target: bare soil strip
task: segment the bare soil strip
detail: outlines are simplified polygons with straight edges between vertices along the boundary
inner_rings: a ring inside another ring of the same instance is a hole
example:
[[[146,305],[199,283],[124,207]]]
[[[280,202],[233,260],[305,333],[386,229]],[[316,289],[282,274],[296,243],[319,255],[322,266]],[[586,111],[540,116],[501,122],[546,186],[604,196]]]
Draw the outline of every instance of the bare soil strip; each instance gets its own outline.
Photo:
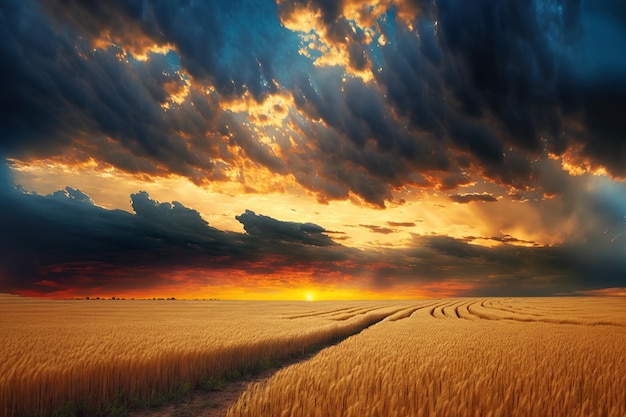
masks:
[[[345,337],[333,343],[328,344],[299,356],[283,360],[277,365],[268,368],[255,375],[249,374],[244,375],[234,381],[228,383],[222,387],[213,391],[208,391],[199,389],[194,391],[183,399],[180,403],[168,404],[158,407],[146,409],[133,410],[129,413],[129,417],[224,417],[230,405],[236,402],[250,384],[263,381],[269,379],[278,371],[295,364],[307,361],[325,349],[338,344],[372,326],[397,313],[399,311],[392,311],[386,316],[352,334]]]
[[[129,413],[129,417],[224,417],[229,406],[238,400],[240,396],[247,388],[249,384],[269,379],[279,370],[294,364],[308,360],[319,352],[313,352],[304,356],[287,360],[279,365],[267,369],[255,375],[245,375],[235,381],[229,383],[223,387],[214,391],[196,390],[181,402],[174,404],[168,404],[155,408],[134,410]]]

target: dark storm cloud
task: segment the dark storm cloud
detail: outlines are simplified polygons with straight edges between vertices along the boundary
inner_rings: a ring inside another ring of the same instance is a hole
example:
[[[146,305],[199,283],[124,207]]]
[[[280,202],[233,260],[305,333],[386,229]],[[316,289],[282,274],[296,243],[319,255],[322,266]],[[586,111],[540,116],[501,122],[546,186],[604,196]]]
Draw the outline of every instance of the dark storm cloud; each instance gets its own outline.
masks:
[[[3,104],[0,151],[17,159],[65,157],[71,162],[93,158],[130,172],[152,175],[180,174],[198,183],[224,179],[222,161],[231,161],[234,157],[228,150],[223,135],[244,148],[253,159],[277,172],[284,170],[282,164],[259,143],[254,132],[220,109],[218,94],[201,91],[182,74],[175,54],[149,53],[146,61],[139,61],[127,55],[126,45],[111,45],[105,49],[92,47],[91,42],[101,34],[127,36],[129,42],[140,36],[150,36],[148,45],[160,41],[174,43],[182,52],[213,42],[218,44],[209,47],[213,57],[206,56],[201,52],[180,57],[186,69],[198,67],[203,69],[206,78],[216,83],[227,74],[240,77],[235,81],[228,78],[219,89],[222,97],[239,93],[225,91],[229,89],[241,90],[244,84],[254,94],[262,95],[275,90],[273,79],[277,76],[263,65],[265,57],[253,55],[243,66],[237,45],[227,46],[225,26],[197,26],[209,30],[225,33],[207,34],[203,40],[193,38],[194,45],[186,45],[183,38],[190,35],[190,28],[216,16],[212,9],[190,10],[179,8],[179,14],[153,6],[146,10],[121,2],[96,5],[89,2],[49,2],[46,9],[35,1],[8,2],[2,4],[0,34],[6,40],[0,47],[4,64],[0,70],[0,87],[3,91]],[[186,88],[190,89],[186,98],[180,105],[170,100],[170,94],[182,92]],[[231,57],[223,67],[197,59],[213,60],[216,56]],[[260,47],[257,38],[251,35],[249,47],[269,51],[270,47]],[[169,27],[164,20],[170,12],[173,26]],[[262,38],[265,45],[276,40]],[[212,70],[220,67],[224,75]],[[53,20],[46,12],[58,16]],[[224,48],[236,55],[229,56]]]
[[[195,210],[186,207],[178,202],[160,203],[151,199],[147,193],[141,192],[131,195],[133,214],[118,210],[108,210],[95,206],[91,198],[80,191],[69,187],[46,196],[27,194],[18,189],[12,189],[2,183],[2,214],[0,221],[2,229],[0,263],[1,291],[46,291],[37,284],[42,281],[56,283],[48,290],[109,288],[116,291],[157,288],[171,282],[172,276],[181,270],[196,269],[200,271],[227,270],[260,273],[261,263],[264,272],[270,273],[293,267],[324,270],[324,266],[315,263],[337,261],[345,258],[352,250],[335,244],[320,226],[310,223],[283,222],[247,211],[237,218],[243,223],[247,233],[223,232],[208,225]],[[337,251],[323,249],[326,246],[337,246]],[[197,279],[210,282],[210,278],[201,276]]]
[[[247,210],[242,215],[236,216],[236,219],[243,224],[244,230],[250,235],[265,239],[300,243],[308,245],[321,246],[333,245],[334,242],[325,234],[326,230],[318,225],[311,223],[297,223],[280,221],[264,215],[258,215],[252,211]]]
[[[429,132],[435,138],[449,141],[449,146],[470,153],[483,175],[497,182],[520,189],[536,185],[538,179],[531,162],[546,149],[557,154],[569,149],[580,158],[577,162],[605,166],[612,175],[624,176],[625,140],[626,130],[618,112],[626,105],[626,59],[618,46],[626,43],[626,31],[618,2],[543,1],[529,2],[521,1],[505,2],[444,0],[415,18],[416,31],[410,31],[390,13],[380,27],[390,42],[380,48],[381,71],[375,72],[378,83],[386,91],[389,104],[417,130]],[[448,157],[449,164],[454,166],[455,160]]]
[[[624,176],[623,164],[616,163],[626,156],[623,145],[626,129],[619,120],[618,109],[626,104],[626,60],[616,57],[618,43],[626,41],[626,30],[619,23],[619,2],[543,1],[534,2],[516,1],[502,3],[485,1],[467,2],[444,0],[437,3],[439,44],[444,53],[443,73],[464,114],[478,119],[489,113],[496,116],[500,141],[537,155],[545,146],[558,154],[568,146],[576,144],[582,146],[582,154],[598,164],[606,166],[612,174]],[[578,118],[580,113],[584,124],[582,131],[572,135],[570,118]]]
[[[626,269],[626,262],[616,254],[626,246],[609,249],[590,249],[584,245],[561,245],[549,247],[523,247],[506,244],[491,248],[473,244],[445,236],[421,236],[416,238],[414,244],[416,249],[405,251],[408,259],[419,260],[416,267],[409,271],[427,282],[446,282],[469,285],[470,289],[462,290],[457,295],[474,296],[497,296],[501,295],[532,296],[554,295],[569,293],[580,287],[616,287],[623,286]],[[411,282],[416,278],[407,274],[399,276],[397,282]],[[601,274],[592,272],[595,267]]]
[[[100,4],[78,0],[58,0],[46,5],[53,16],[93,38],[106,34],[122,43],[131,45],[144,37],[160,44],[172,44],[180,54],[181,63],[194,77],[210,80],[222,96],[237,97],[248,91],[258,100],[277,90],[276,80],[285,78],[282,73],[288,64],[293,66],[299,58],[296,50],[287,49],[297,44],[295,36],[279,24],[276,14],[276,5],[271,2],[230,1],[226,2],[195,2],[181,1],[159,2],[138,2],[130,0],[115,0]]]
[[[386,91],[389,103],[398,113],[408,119],[412,128],[432,135],[430,142],[442,143],[447,148],[468,153],[482,174],[495,181],[512,187],[521,187],[533,178],[529,157],[506,151],[511,146],[518,147],[526,152],[535,152],[540,149],[535,146],[520,146],[511,139],[511,133],[505,124],[487,120],[487,99],[491,99],[492,93],[476,85],[477,81],[468,73],[466,57],[462,55],[465,50],[456,51],[446,37],[447,26],[441,24],[448,12],[457,17],[456,11],[445,3],[438,4],[439,16],[432,17],[437,24],[424,15],[416,19],[419,36],[397,21],[381,29],[389,34],[390,43],[380,48],[382,71],[376,73],[377,81]],[[474,34],[471,30],[479,31],[481,22],[464,18],[458,13],[458,27],[467,27],[461,39],[479,37],[475,42],[484,42],[485,48],[489,48],[489,40]],[[462,168],[464,163],[448,156],[448,164],[441,167],[449,170],[457,164]],[[508,104],[511,100],[499,92],[492,98],[504,101]],[[506,75],[502,73],[502,89],[509,89]],[[493,111],[500,111],[503,103],[493,104]],[[487,9],[496,3],[479,2]],[[496,64],[507,68],[513,63],[505,62]],[[466,8],[478,7],[473,3],[463,3]],[[540,140],[531,135],[530,140]],[[449,32],[454,33],[452,24]],[[512,130],[519,129],[517,124]]]
[[[474,202],[496,202],[497,200],[493,195],[486,193],[481,194],[473,193],[469,193],[465,194],[458,194],[450,195],[449,198],[453,201],[457,203],[466,204]]]
[[[465,2],[455,0],[398,2],[372,24],[388,41],[383,45],[343,14],[351,2],[303,1],[257,2],[140,2],[118,0],[102,3],[74,0],[44,2],[10,0],[1,5],[0,88],[4,91],[0,149],[11,157],[23,159],[65,156],[73,161],[94,158],[130,172],[152,175],[180,174],[198,183],[225,179],[223,170],[239,156],[230,153],[229,145],[239,145],[243,156],[279,175],[292,174],[300,184],[318,194],[320,201],[358,196],[368,203],[383,207],[392,197],[392,189],[408,184],[450,190],[469,183],[475,174],[508,187],[523,189],[536,185],[538,179],[532,161],[545,156],[545,150],[561,155],[565,151],[575,163],[606,167],[611,174],[625,176],[624,126],[619,112],[626,106],[626,61],[621,47],[626,41],[621,6],[612,1],[584,2],[578,0],[492,2],[485,0]],[[288,120],[299,131],[267,131],[289,143],[289,135],[301,136],[302,152],[283,152],[283,161],[261,143],[260,134],[246,120],[220,108],[224,101],[239,99],[247,93],[260,103],[272,93],[291,94],[301,115],[289,114]],[[303,41],[280,23],[304,7],[319,14],[330,46],[346,52],[348,68],[315,66],[312,59],[298,53]],[[154,44],[172,47],[175,52],[149,54],[146,62],[132,58]],[[170,94],[190,88],[186,100],[180,105],[170,101]],[[367,83],[345,71],[371,71],[375,78]],[[93,48],[99,39],[114,44]]]
[[[470,57],[456,51],[455,39],[446,38],[438,15],[423,1],[414,10],[428,11],[414,19],[417,30],[411,30],[390,11],[378,25],[389,41],[383,46],[369,45],[370,65],[376,78],[376,84],[365,84],[359,78],[345,77],[341,69],[316,69],[296,78],[294,97],[298,108],[313,120],[322,119],[335,136],[331,147],[315,134],[306,136],[331,162],[315,168],[316,173],[328,181],[328,197],[346,196],[345,192],[333,194],[330,186],[344,187],[371,203],[381,206],[381,200],[389,200],[389,185],[417,183],[413,175],[416,171],[429,173],[442,189],[453,189],[470,182],[465,172],[470,165],[477,167],[479,173],[499,183],[521,189],[534,179],[531,161],[540,147],[514,141],[536,129],[526,127],[520,132],[530,113],[537,113],[542,121],[553,122],[559,100],[547,98],[548,106],[532,97],[521,103],[530,109],[525,109],[509,97],[508,73],[499,74],[501,89],[491,92],[477,86],[477,80],[469,73]],[[348,27],[342,13],[344,5],[333,3],[332,7],[322,2],[280,2],[279,12],[286,20],[303,7],[321,14],[329,42],[340,48],[348,48],[355,43],[364,43]],[[381,186],[371,190],[359,189],[354,182],[341,181],[354,166]],[[533,42],[548,42],[540,35],[541,24],[528,23],[537,32],[531,35]],[[491,53],[497,57],[500,48],[506,49],[506,42],[514,43],[519,41],[514,33]],[[496,62],[494,73],[513,65],[508,56],[503,56],[504,63]],[[444,4],[441,18],[456,17],[451,5]],[[478,7],[477,15],[488,14],[488,8],[504,7],[485,3]],[[516,86],[517,80],[512,78],[511,85],[516,91],[527,85],[532,92],[532,80]],[[489,35],[499,36],[494,29],[482,38],[489,50]],[[505,15],[505,19],[515,19],[515,10]],[[522,51],[515,51],[511,56],[520,60]],[[496,113],[496,120],[487,117],[488,110]],[[338,178],[328,175],[329,171],[342,173]],[[533,133],[529,139],[540,142],[539,137]],[[540,94],[555,95],[553,89]],[[307,181],[301,180],[302,184],[311,187]],[[549,54],[549,45],[542,45]],[[505,114],[505,106],[512,111]],[[479,30],[469,26],[467,30]]]
[[[5,168],[0,174],[3,180],[0,187],[2,205],[0,245],[0,291],[32,294],[143,291],[175,286],[201,285],[220,285],[219,274],[240,276],[240,285],[247,285],[241,274],[251,279],[304,273],[320,283],[337,274],[352,276],[366,289],[389,289],[409,285],[415,287],[459,284],[465,295],[546,295],[626,286],[626,263],[623,254],[626,249],[626,203],[611,187],[599,190],[589,207],[606,207],[604,214],[605,225],[615,224],[620,216],[622,224],[608,231],[588,231],[587,238],[593,240],[592,247],[583,242],[548,246],[521,247],[514,244],[529,243],[507,235],[487,239],[502,243],[492,248],[469,243],[482,238],[468,237],[462,240],[446,236],[415,236],[410,248],[398,249],[357,250],[335,243],[324,228],[316,224],[280,221],[248,210],[236,218],[243,224],[246,233],[225,232],[212,227],[193,209],[176,202],[162,203],[152,200],[145,191],[130,195],[134,213],[104,209],[95,205],[91,198],[79,190],[69,187],[46,196],[30,194],[12,184]],[[184,281],[177,281],[179,274],[191,270]],[[364,225],[376,232],[385,232],[384,228]]]
[[[455,96],[460,100],[467,115],[482,116],[487,110],[495,113],[504,128],[509,141],[530,151],[540,151],[540,142],[532,112],[534,106],[554,105],[554,97],[540,97],[547,94],[554,96],[550,82],[556,73],[555,51],[551,50],[548,35],[542,33],[546,25],[555,24],[558,16],[545,16],[546,22],[538,21],[535,5],[519,1],[503,3],[481,2],[466,3],[451,1],[442,1],[438,17],[442,42],[452,58],[446,70],[455,89]],[[570,13],[573,2],[568,2],[565,13]],[[555,29],[560,32],[570,30],[562,27]],[[549,132],[556,137],[559,131]]]
[[[310,171],[316,175],[316,180],[326,180],[327,184],[320,189],[330,198],[346,198],[349,190],[371,204],[384,207],[384,200],[391,200],[391,188],[402,184],[429,185],[416,171],[448,173],[452,179],[458,172],[450,161],[450,153],[443,143],[435,140],[429,132],[414,133],[403,128],[398,122],[381,93],[358,78],[346,78],[341,67],[321,68],[310,74],[302,74],[298,77],[294,94],[295,103],[308,119],[297,123],[306,138],[310,152],[305,155],[296,154],[287,156],[291,166],[299,168],[308,165],[310,169],[298,169],[299,173],[295,175],[299,182],[314,190],[316,185],[302,174]],[[465,181],[461,176],[454,181],[454,186]],[[324,125],[310,121],[322,119]]]
[[[75,287],[82,279],[84,287],[117,286],[121,289],[153,287],[163,283],[158,274],[150,278],[138,271],[138,266],[147,270],[169,269],[170,264],[181,265],[192,263],[196,252],[215,258],[230,254],[223,249],[228,246],[229,236],[205,225],[200,229],[201,222],[178,204],[168,207],[149,200],[143,192],[132,196],[133,205],[142,208],[134,215],[118,210],[109,211],[95,206],[84,199],[71,198],[79,192],[68,187],[64,193],[56,193],[49,196],[29,195],[13,192],[3,201],[2,234],[2,263],[4,279],[3,285],[7,290],[31,288],[35,282],[45,279],[66,288]],[[128,278],[116,283],[116,273]]]
[[[115,56],[122,51],[112,47],[107,50],[95,49],[79,37],[72,38],[72,32],[59,32],[33,2],[10,2],[2,7],[2,35],[7,41],[0,46],[4,64],[0,70],[0,79],[5,110],[1,114],[3,139],[0,150],[14,157],[25,158],[63,155],[67,149],[75,149],[71,157],[85,159],[91,156],[130,172],[153,174],[171,171],[197,180],[220,177],[211,158],[220,154],[209,147],[189,149],[186,136],[207,135],[207,130],[216,126],[217,110],[207,97],[194,96],[186,105],[167,113],[160,106],[166,102],[166,84],[182,83],[180,77],[163,56],[154,56],[146,62],[120,60]]]

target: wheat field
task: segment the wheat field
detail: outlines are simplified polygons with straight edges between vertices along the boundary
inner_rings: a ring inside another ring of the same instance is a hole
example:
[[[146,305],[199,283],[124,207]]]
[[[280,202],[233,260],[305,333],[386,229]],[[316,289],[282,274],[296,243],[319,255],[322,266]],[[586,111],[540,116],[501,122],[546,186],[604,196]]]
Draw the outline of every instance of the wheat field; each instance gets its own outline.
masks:
[[[46,416],[54,413],[96,415],[114,403],[125,405],[150,404],[181,385],[192,388],[211,378],[219,379],[251,371],[274,360],[300,353],[311,347],[340,339],[406,308],[408,302],[286,302],[91,300],[70,300],[56,301],[16,297],[4,295],[0,297],[0,407],[0,416]]]
[[[626,298],[505,298],[396,301],[298,302],[180,301],[89,301],[83,300],[51,301],[0,295],[0,411],[6,417],[65,415],[117,415],[111,404],[133,407],[149,405],[182,386],[193,389],[208,379],[236,376],[273,361],[297,355],[315,346],[346,339],[322,350],[312,358],[280,370],[271,379],[251,385],[228,411],[228,417],[281,416],[402,416],[625,416],[626,408]]]
[[[516,298],[512,299],[463,299],[423,302],[395,314],[337,345],[327,348],[310,360],[281,370],[268,381],[252,385],[228,411],[228,417],[257,417],[266,416],[301,417],[352,416],[356,417],[465,416],[541,416],[586,417],[595,416],[622,417],[626,415],[626,298]]]

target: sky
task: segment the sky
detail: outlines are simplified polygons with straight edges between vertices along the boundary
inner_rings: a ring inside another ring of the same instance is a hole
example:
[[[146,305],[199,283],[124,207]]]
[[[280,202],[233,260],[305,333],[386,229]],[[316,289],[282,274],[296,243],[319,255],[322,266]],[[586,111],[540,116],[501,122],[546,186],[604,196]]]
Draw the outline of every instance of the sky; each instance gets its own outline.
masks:
[[[353,0],[157,1],[5,0],[0,3],[0,92],[0,292],[55,298],[96,296],[249,299],[373,299],[475,296],[626,295],[626,27],[626,3],[618,0]]]

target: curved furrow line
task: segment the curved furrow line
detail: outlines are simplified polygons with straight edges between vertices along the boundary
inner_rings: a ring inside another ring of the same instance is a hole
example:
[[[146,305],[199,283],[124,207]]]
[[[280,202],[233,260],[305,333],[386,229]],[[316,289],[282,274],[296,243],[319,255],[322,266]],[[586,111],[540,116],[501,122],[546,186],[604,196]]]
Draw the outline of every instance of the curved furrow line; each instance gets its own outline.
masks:
[[[296,315],[287,315],[281,318],[286,319],[290,319],[288,320],[296,319],[313,317],[322,316],[329,313],[328,312],[322,311],[316,311],[314,312]]]
[[[331,318],[338,315],[342,314],[343,315],[352,313],[356,313],[362,310],[367,309],[361,306],[356,307],[347,307],[331,310],[318,310],[311,312],[302,314],[294,315],[289,315],[283,318],[289,319],[293,319],[315,317],[326,317]]]
[[[483,319],[492,320],[500,320],[530,323],[531,322],[557,324],[567,324],[591,326],[603,325],[623,327],[626,326],[624,323],[620,323],[608,320],[593,320],[577,318],[569,318],[550,316],[535,317],[512,313],[498,308],[492,300],[485,299],[478,305],[473,305],[468,309],[475,315]]]
[[[398,313],[388,317],[386,320],[389,321],[396,321],[412,317],[415,312],[425,309],[432,306],[437,303],[428,303],[417,306],[410,307]]]
[[[347,307],[331,310],[316,310],[312,312],[295,315],[287,315],[283,318],[292,319],[312,317],[338,314],[344,312],[348,310],[356,310],[362,307]]]
[[[554,309],[550,309],[548,305],[538,307],[519,305],[505,305],[500,302],[495,304],[498,304],[500,309],[524,316],[529,316],[541,318],[546,318],[550,320],[556,319],[559,320],[563,316],[567,316],[568,321],[575,317],[578,320],[584,321],[587,319],[583,316],[590,314],[588,310],[582,310],[578,309],[573,306],[569,309],[565,308]],[[610,320],[610,315],[604,316],[594,317],[598,322],[597,318]]]
[[[357,314],[361,311],[367,309],[368,307],[359,306],[357,307],[352,307],[335,311],[328,314],[326,315],[330,318],[342,314]]]
[[[474,299],[468,303],[466,307],[467,313],[468,314],[467,318],[471,320],[479,320],[484,318],[476,311],[476,309],[481,307],[481,303],[485,301],[484,299]]]
[[[524,300],[517,301],[517,303],[522,305],[512,305],[511,307],[515,308],[522,312],[527,313],[530,315],[556,316],[566,315],[570,316],[574,315],[583,317],[589,314],[590,310],[588,308],[582,309],[575,305],[567,306],[553,306],[548,303],[550,302],[540,302],[536,299]],[[597,307],[602,307],[602,304]]]
[[[448,318],[444,312],[444,308],[448,307],[450,305],[450,301],[447,300],[442,303],[435,306],[431,312],[431,316],[435,318],[442,319]]]
[[[429,318],[434,317],[433,313],[435,309],[443,304],[445,300],[438,299],[436,300],[428,300],[423,304],[421,305],[410,314],[409,317],[414,318]]]
[[[471,300],[466,300],[461,304],[455,308],[456,310],[457,316],[462,319],[471,320],[477,320],[478,318],[469,311],[469,306],[478,301],[474,299],[469,299]]]
[[[462,302],[458,304],[454,307],[454,312],[457,318],[462,319],[463,317],[461,316],[460,309],[464,302]]]
[[[536,299],[530,298],[508,298],[504,299],[495,299],[491,301],[495,304],[505,307],[517,310],[528,310],[534,313],[544,313],[551,310],[549,304],[535,305],[533,304]],[[560,307],[552,311],[570,311],[566,308],[564,309]]]
[[[539,317],[552,314],[559,314],[570,313],[566,311],[548,311],[541,309],[537,309],[529,307],[514,305],[508,305],[502,307],[510,310],[509,311],[531,316],[537,316]]]
[[[488,314],[484,311],[488,308],[484,306],[487,300],[488,299],[480,299],[475,302],[468,305],[468,312],[472,315],[479,319],[494,320],[498,320],[498,318]]]
[[[383,307],[366,308],[361,307],[353,309],[348,311],[327,316],[328,319],[336,321],[343,321],[350,318],[360,314],[365,314],[371,311],[378,309]]]
[[[463,303],[463,300],[458,300],[460,301],[455,301],[442,308],[443,315],[447,318],[453,318],[458,319],[462,318],[458,315],[457,307]]]
[[[480,304],[486,310],[482,312],[488,316],[492,319],[499,320],[507,319],[527,322],[530,321],[537,321],[541,319],[537,318],[534,318],[506,308],[501,306],[497,300],[491,299],[486,299]],[[546,316],[540,316],[542,321]]]
[[[389,307],[380,307],[365,309],[361,309],[361,310],[344,315],[337,317],[330,317],[328,318],[334,321],[344,321],[360,315],[364,315],[374,311],[383,309],[392,308],[396,306],[391,306]],[[397,312],[403,309],[399,307],[399,310],[394,311],[395,314]]]
[[[431,316],[432,314],[432,309],[442,301],[440,300],[435,301],[437,302],[432,302],[426,305],[424,305],[418,309],[413,312],[409,317],[414,318],[418,317],[419,312],[420,313],[426,316]]]
[[[499,302],[495,301],[490,304],[494,309],[499,309],[499,310],[524,316],[542,317],[546,317],[548,315],[535,312],[528,312],[523,310],[523,309],[511,306],[505,305]]]
[[[535,314],[552,315],[571,315],[584,316],[589,314],[589,309],[581,309],[574,306],[569,307],[571,308],[549,308],[549,306],[529,306],[525,309]],[[598,306],[598,310],[602,308],[602,306]]]
[[[438,318],[437,317],[435,314],[435,310],[440,306],[437,305],[433,306],[433,307],[429,309],[429,315],[434,318]]]
[[[396,313],[389,316],[384,320],[382,321],[392,322],[404,319],[408,317],[415,311],[419,309],[421,307],[416,306],[412,306],[410,307],[404,308]]]
[[[578,313],[583,314],[588,313],[589,309],[582,309],[575,305],[570,305],[566,306],[560,305],[555,305],[554,301],[550,299],[543,300],[543,299],[532,299],[526,299],[516,300],[519,305],[521,300],[523,302],[521,308],[527,309],[536,313],[551,314],[565,314]]]
[[[496,313],[503,319],[508,320],[513,320],[523,322],[541,322],[563,324],[583,324],[584,320],[576,318],[563,318],[546,315],[524,313],[502,306],[498,300],[490,300],[489,305],[490,308],[497,311]]]

